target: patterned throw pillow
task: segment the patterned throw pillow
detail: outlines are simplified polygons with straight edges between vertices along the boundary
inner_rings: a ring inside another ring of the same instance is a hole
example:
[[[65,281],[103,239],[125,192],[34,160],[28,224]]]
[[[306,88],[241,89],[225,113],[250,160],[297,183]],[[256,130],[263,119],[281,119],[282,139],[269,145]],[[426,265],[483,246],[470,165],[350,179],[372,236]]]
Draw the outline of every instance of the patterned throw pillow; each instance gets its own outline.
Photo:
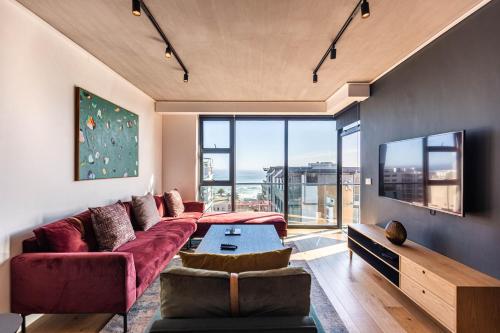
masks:
[[[161,220],[158,209],[157,209],[155,200],[152,194],[148,193],[147,195],[143,196],[132,196],[132,205],[137,227],[141,230],[146,231]]]
[[[93,208],[89,208],[92,215],[93,225],[100,251],[113,251],[123,244],[136,238],[130,219],[124,207],[121,203],[116,203],[108,206]]]
[[[180,193],[175,189],[173,190],[165,193],[164,196],[167,210],[168,216],[173,217],[177,217],[184,212],[184,206]]]

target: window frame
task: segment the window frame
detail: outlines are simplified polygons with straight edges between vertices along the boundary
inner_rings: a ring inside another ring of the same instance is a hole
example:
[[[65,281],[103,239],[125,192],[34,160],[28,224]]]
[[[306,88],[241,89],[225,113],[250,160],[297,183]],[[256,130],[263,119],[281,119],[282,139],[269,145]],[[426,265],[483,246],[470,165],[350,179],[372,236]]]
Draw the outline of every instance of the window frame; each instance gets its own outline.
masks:
[[[288,201],[289,191],[288,136],[289,121],[323,121],[327,120],[332,121],[336,121],[336,116],[332,115],[309,115],[305,116],[301,115],[271,115],[267,116],[255,115],[233,115],[229,116],[223,115],[199,115],[199,138],[198,142],[199,156],[198,160],[199,166],[199,173],[198,196],[202,186],[226,186],[231,188],[231,211],[234,212],[236,207],[235,203],[236,197],[236,179],[235,175],[236,171],[235,166],[235,135],[236,121],[260,121],[279,120],[284,122],[284,178],[283,188],[284,193],[283,212],[286,220],[288,220],[288,215],[289,205]],[[209,181],[203,180],[203,156],[207,153],[228,153],[230,156],[230,176],[228,181]],[[230,148],[203,148],[203,123],[207,121],[230,121]],[[337,225],[308,225],[304,224],[296,225],[289,225],[289,228],[325,228],[340,229],[343,223],[337,214]],[[340,172],[337,172],[337,210],[341,209],[339,206],[339,195],[338,197]],[[337,149],[337,163],[339,163],[341,158],[340,151]],[[342,131],[337,129],[337,138],[339,138]]]
[[[228,116],[199,116],[199,141],[198,145],[199,153],[198,151],[199,159],[199,176],[198,197],[201,186],[220,186],[231,187],[231,208],[234,212],[234,205],[235,201],[234,192],[235,191],[234,176],[235,171],[234,168],[235,161],[234,156],[234,117]],[[203,124],[210,121],[229,121],[229,148],[204,148],[204,129]],[[229,154],[229,180],[205,180],[203,176],[203,160],[205,154]]]

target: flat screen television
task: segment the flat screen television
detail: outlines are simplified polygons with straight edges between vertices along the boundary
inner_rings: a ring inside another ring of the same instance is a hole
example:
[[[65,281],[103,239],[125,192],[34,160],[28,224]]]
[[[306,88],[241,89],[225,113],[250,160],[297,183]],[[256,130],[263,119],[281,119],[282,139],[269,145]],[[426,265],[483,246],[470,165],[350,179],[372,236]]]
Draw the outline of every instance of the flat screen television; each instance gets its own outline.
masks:
[[[434,211],[438,211],[460,216],[464,216],[463,203],[463,169],[464,143],[465,131],[439,134],[386,143],[379,146],[379,195],[414,205],[424,207]]]

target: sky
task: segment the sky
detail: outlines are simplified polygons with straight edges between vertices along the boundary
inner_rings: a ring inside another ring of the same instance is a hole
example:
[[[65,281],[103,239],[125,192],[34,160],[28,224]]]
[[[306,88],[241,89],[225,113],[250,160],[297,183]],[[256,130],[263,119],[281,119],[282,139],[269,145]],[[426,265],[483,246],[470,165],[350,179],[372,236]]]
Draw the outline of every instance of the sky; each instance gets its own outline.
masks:
[[[241,120],[237,120],[235,126],[235,140],[236,170],[250,170],[263,172],[263,167],[276,166],[282,166],[284,162],[284,120],[278,120]],[[289,166],[306,166],[310,163],[317,162],[329,162],[336,163],[337,157],[337,140],[336,123],[332,121],[289,120]],[[204,148],[229,148],[229,121],[205,121],[204,126]],[[349,139],[345,137],[344,154],[344,166],[358,166],[359,155],[357,149],[359,134]],[[220,170],[228,167],[229,160],[228,155],[215,154],[210,156],[204,155],[213,158],[215,169]]]

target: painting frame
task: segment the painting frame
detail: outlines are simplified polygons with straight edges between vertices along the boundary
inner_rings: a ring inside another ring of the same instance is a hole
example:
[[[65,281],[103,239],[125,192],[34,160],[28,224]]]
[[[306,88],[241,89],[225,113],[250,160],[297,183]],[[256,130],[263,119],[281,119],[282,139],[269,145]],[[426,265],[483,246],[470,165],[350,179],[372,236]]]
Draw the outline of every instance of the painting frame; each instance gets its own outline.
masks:
[[[129,178],[139,177],[140,164],[139,159],[139,115],[126,109],[79,86],[75,86],[75,138],[74,143],[75,155],[74,180],[78,181]]]

